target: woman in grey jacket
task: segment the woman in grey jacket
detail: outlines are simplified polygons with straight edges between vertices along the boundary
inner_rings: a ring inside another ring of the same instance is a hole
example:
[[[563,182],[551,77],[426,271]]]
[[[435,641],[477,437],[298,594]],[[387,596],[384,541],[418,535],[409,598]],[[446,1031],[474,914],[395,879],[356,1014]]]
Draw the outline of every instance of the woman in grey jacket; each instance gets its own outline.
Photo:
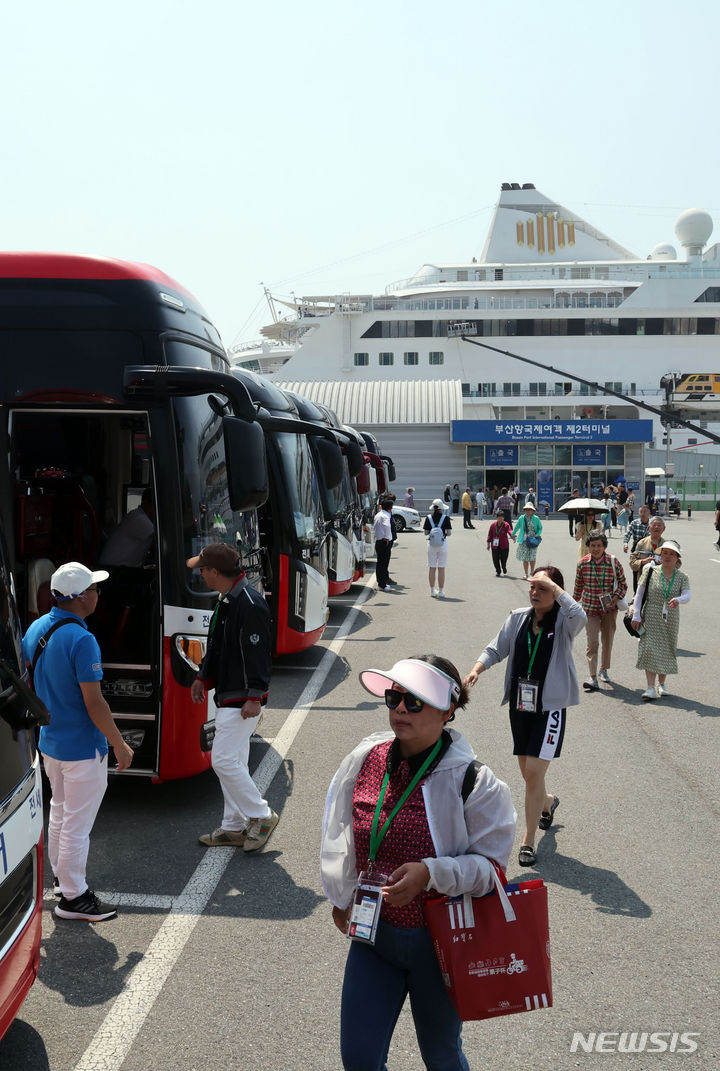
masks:
[[[502,660],[507,660],[502,704],[509,703],[514,749],[526,787],[525,800],[526,828],[519,854],[520,866],[534,866],[537,859],[534,845],[536,829],[549,829],[559,802],[558,797],[546,792],[545,777],[550,761],[560,755],[564,736],[566,707],[579,704],[579,690],[572,652],[573,639],[586,624],[586,614],[580,605],[565,591],[562,573],[552,565],[534,569],[530,581],[530,606],[512,611],[498,634],[486,647],[465,680],[467,687],[473,687],[480,674]]]

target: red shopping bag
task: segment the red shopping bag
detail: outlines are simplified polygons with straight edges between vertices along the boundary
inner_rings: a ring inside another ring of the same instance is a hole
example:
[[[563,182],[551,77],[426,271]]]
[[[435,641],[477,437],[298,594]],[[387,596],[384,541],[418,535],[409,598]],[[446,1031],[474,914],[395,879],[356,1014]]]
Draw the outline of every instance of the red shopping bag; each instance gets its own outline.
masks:
[[[505,886],[495,874],[496,891],[480,898],[465,896],[430,899],[425,903],[425,914],[442,975],[452,1003],[463,1021],[477,1020],[552,1007],[552,990],[547,897],[547,889],[541,879]]]

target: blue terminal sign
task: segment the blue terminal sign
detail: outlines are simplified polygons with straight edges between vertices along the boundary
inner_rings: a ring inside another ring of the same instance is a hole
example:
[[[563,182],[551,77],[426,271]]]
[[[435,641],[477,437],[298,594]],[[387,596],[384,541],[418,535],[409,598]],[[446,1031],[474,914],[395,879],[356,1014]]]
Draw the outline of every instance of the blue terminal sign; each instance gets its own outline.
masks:
[[[651,420],[596,419],[592,420],[549,420],[456,420],[451,422],[451,441],[456,444],[469,443],[501,444],[543,442],[593,443],[647,443],[653,438]]]

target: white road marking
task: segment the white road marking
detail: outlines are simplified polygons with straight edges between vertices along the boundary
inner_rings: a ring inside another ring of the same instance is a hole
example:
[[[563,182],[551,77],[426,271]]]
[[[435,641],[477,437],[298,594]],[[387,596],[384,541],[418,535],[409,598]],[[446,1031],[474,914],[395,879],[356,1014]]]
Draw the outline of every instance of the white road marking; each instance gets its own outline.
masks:
[[[75,1071],[119,1071],[147,1017],[223,875],[234,853],[226,848],[209,848],[180,895],[172,900],[168,915],[147,950],[143,959],[127,978],[124,990],[119,995],[76,1066]],[[259,790],[264,795],[285,758],[312,707],[361,607],[370,595],[374,586],[373,577],[363,589],[347,615],[336,638],[330,642],[316,670],[274,741],[274,747],[268,750],[252,776]]]

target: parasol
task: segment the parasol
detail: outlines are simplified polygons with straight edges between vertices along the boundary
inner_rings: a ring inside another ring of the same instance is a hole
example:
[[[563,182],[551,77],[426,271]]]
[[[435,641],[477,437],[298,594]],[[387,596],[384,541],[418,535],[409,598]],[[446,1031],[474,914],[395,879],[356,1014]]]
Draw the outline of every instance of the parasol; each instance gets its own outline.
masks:
[[[559,511],[576,514],[582,514],[591,511],[597,514],[604,514],[610,512],[610,509],[597,499],[578,498],[576,499],[571,499],[559,507]]]

